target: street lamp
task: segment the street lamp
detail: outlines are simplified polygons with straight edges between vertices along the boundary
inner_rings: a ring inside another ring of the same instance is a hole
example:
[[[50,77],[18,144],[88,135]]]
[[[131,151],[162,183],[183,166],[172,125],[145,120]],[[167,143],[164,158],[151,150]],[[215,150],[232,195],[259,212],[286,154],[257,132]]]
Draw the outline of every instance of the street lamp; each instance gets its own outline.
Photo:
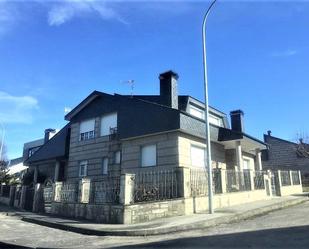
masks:
[[[3,124],[1,121],[0,123],[2,130],[1,147],[0,145],[0,162],[2,160],[2,156],[4,141],[5,129]]]
[[[209,206],[209,213],[212,214],[214,213],[213,202],[213,193],[212,172],[211,157],[210,138],[209,119],[209,115],[208,94],[208,80],[207,73],[206,52],[206,27],[207,19],[212,8],[216,1],[217,0],[214,0],[210,5],[204,17],[203,22],[202,30],[203,48],[203,60],[204,76],[204,80],[205,102],[205,120],[206,144],[207,148],[206,149],[206,154],[205,165],[208,171],[208,194],[209,200],[208,198]]]

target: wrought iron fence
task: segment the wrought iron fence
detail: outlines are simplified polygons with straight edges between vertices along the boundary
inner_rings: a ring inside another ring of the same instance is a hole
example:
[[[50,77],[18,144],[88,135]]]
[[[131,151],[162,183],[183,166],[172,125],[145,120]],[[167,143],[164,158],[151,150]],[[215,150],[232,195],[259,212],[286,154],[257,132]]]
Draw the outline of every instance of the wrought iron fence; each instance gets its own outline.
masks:
[[[2,196],[5,197],[9,197],[10,195],[10,186],[8,185],[2,185]]]
[[[77,182],[71,183],[65,182],[67,183],[63,183],[63,184],[60,191],[60,201],[64,203],[76,203],[78,199],[79,187],[78,183]]]
[[[191,196],[203,196],[208,195],[208,175],[205,169],[192,169],[194,168],[190,169],[190,180]]]
[[[255,171],[254,174],[254,189],[265,189],[265,185],[264,178],[265,172],[263,171]]]
[[[43,194],[44,202],[47,203],[51,203],[54,199],[54,186],[45,186],[43,189]]]
[[[227,192],[249,191],[251,190],[251,183],[250,176],[250,172],[249,170],[239,171],[230,170],[226,170],[226,188]]]
[[[140,172],[136,173],[134,179],[134,189],[133,198],[134,202],[140,202],[162,200],[171,199],[179,197],[178,194],[178,189],[177,174],[175,169],[170,169],[166,170],[155,170]]]
[[[90,202],[96,204],[110,203],[117,204],[119,203],[120,187],[120,177],[107,177],[101,180],[95,180],[91,182],[91,197]]]
[[[214,193],[217,194],[221,194],[222,192],[222,184],[221,177],[222,173],[221,169],[214,169],[213,172],[213,179]]]
[[[297,171],[291,171],[292,177],[292,181],[293,185],[300,185],[300,181],[299,172]]]
[[[282,186],[290,186],[291,184],[291,180],[289,171],[280,171],[281,182]]]

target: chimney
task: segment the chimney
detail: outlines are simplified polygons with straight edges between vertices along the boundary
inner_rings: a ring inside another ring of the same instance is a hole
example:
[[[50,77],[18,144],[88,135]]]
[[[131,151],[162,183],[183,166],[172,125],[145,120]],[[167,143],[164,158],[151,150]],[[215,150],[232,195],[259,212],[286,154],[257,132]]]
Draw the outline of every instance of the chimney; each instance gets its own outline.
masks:
[[[244,116],[244,112],[241,110],[230,111],[231,122],[232,130],[239,132],[244,132],[244,119],[243,121]]]
[[[172,71],[168,71],[159,75],[160,83],[160,92],[161,100],[162,104],[170,107],[176,109],[178,109],[178,91],[177,86],[178,74]]]
[[[45,129],[44,144],[49,140],[56,134],[56,130],[51,128],[47,128],[49,129]]]
[[[268,130],[267,132],[268,136],[271,136],[271,132],[272,134],[271,130]]]

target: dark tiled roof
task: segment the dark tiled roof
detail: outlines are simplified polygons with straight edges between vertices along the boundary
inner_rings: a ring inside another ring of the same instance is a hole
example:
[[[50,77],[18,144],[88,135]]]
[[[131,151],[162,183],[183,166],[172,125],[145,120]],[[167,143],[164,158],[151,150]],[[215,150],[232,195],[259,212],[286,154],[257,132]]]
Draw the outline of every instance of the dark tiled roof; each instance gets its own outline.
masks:
[[[27,165],[40,161],[52,159],[56,159],[65,158],[68,156],[68,147],[70,132],[69,124],[66,125],[66,126],[62,128],[59,132],[43,145],[38,151],[25,161],[26,166]]]

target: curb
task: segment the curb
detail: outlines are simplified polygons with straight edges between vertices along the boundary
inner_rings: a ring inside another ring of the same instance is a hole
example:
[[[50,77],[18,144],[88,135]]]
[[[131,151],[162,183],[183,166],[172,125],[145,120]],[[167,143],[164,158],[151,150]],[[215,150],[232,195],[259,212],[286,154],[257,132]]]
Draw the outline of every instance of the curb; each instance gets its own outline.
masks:
[[[161,235],[171,233],[203,229],[213,227],[218,225],[223,224],[231,223],[252,218],[285,208],[300,204],[305,202],[309,200],[308,198],[300,198],[302,199],[289,200],[271,205],[251,210],[241,213],[234,214],[194,223],[185,225],[184,224],[180,225],[150,229],[130,230],[98,230],[80,227],[64,224],[31,218],[22,216],[21,220],[27,222],[45,226],[58,229],[77,233],[86,235],[105,236],[142,236]]]

